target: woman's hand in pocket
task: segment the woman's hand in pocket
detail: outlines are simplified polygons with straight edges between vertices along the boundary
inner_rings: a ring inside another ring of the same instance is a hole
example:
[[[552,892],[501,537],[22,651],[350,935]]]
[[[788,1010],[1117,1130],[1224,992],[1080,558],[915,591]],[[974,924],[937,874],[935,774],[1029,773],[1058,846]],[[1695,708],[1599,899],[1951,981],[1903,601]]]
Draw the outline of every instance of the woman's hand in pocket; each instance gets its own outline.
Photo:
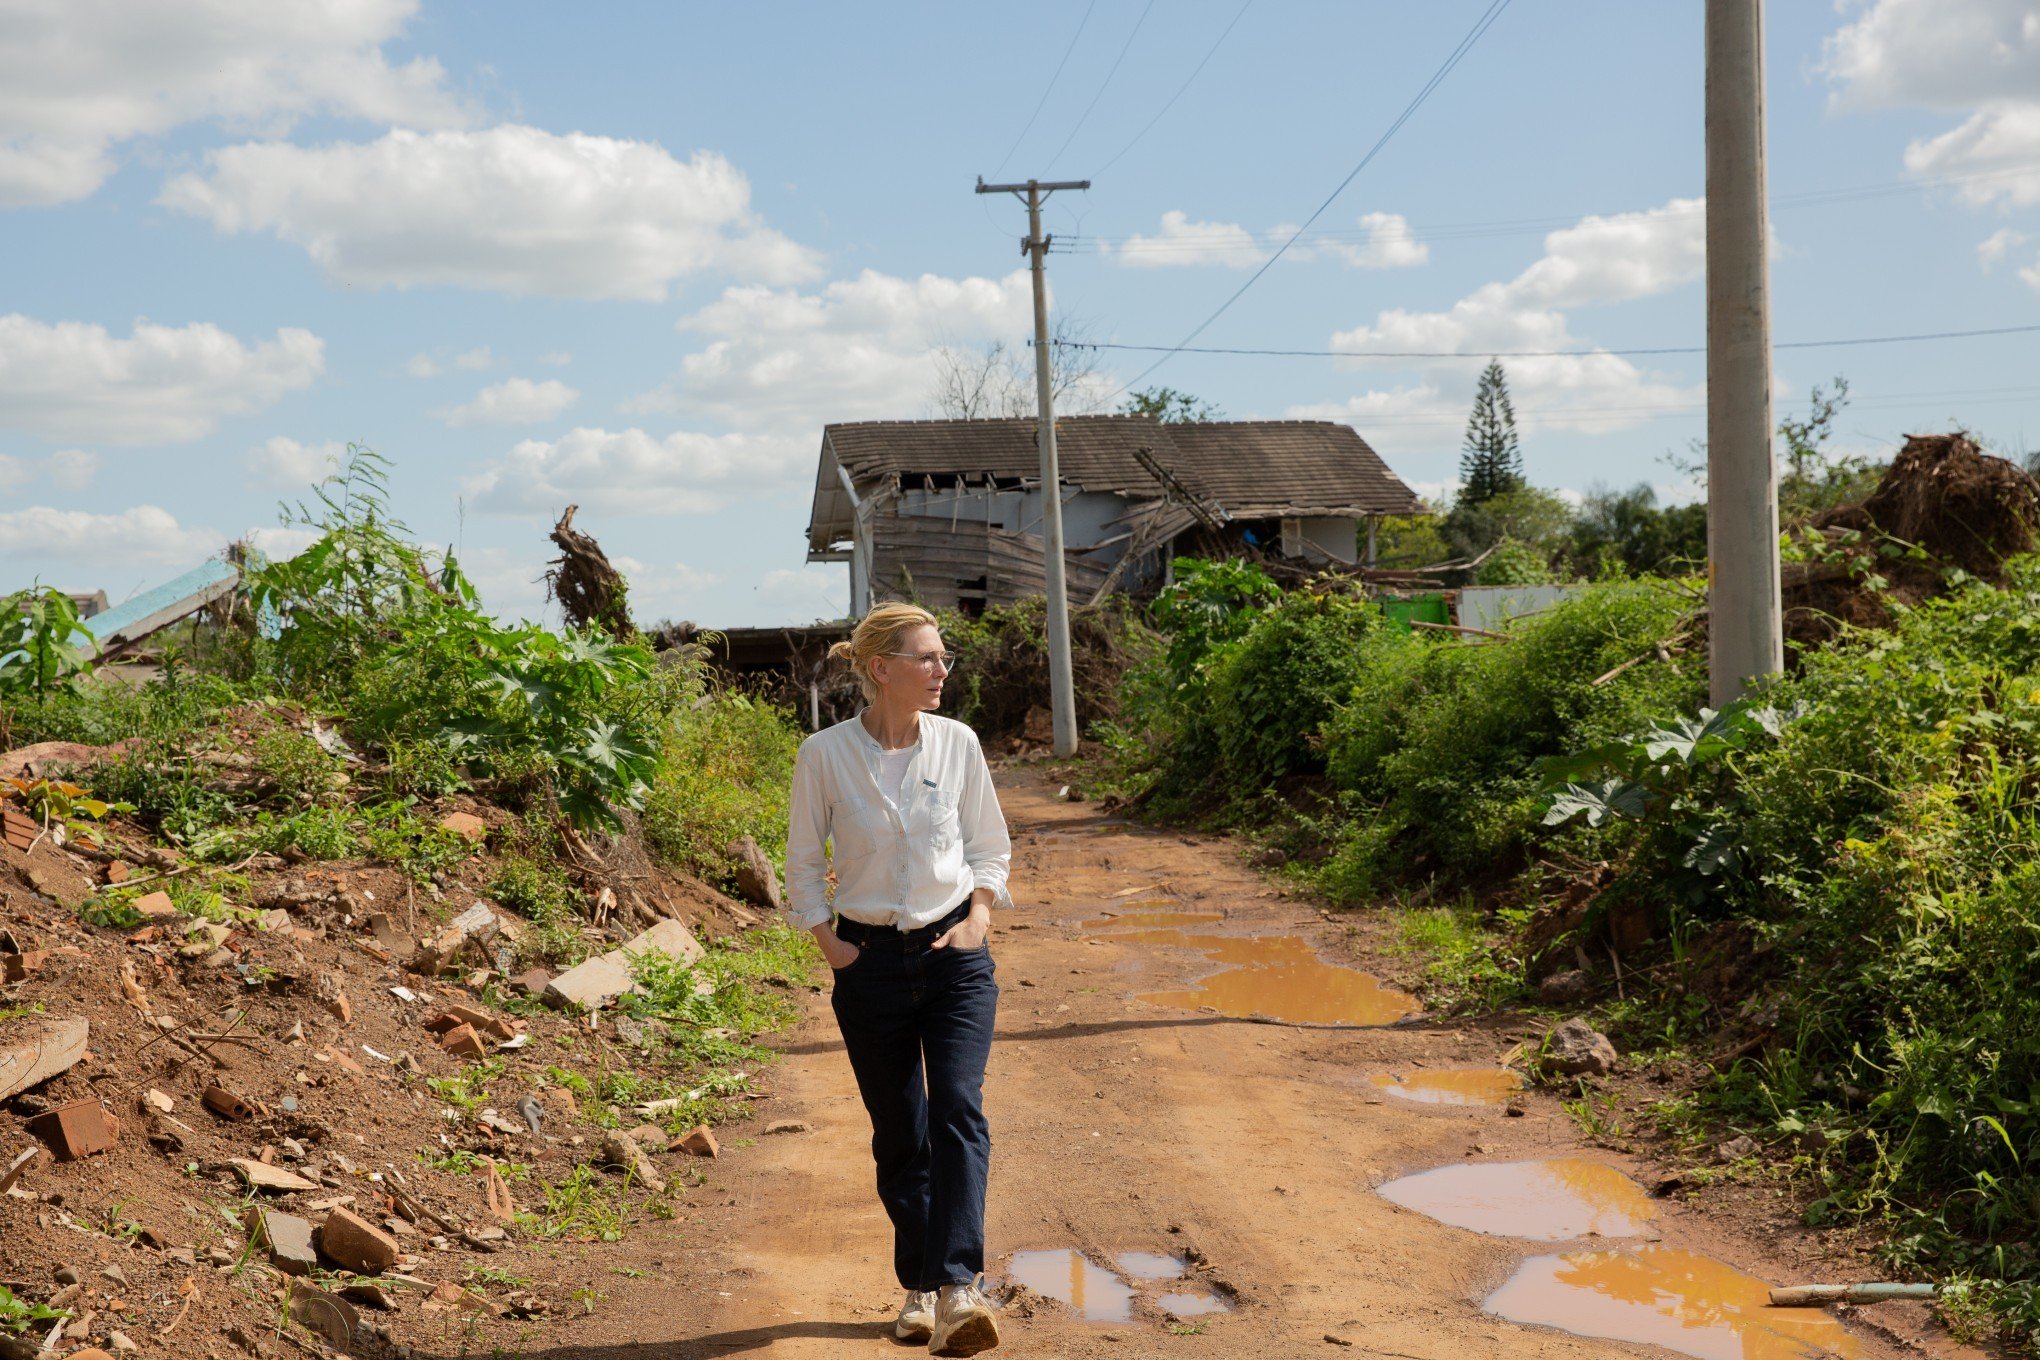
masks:
[[[955,948],[963,950],[973,950],[984,946],[988,935],[990,920],[989,911],[973,910],[966,918],[937,938],[930,947],[934,949]]]
[[[815,931],[816,938],[826,961],[833,971],[840,971],[851,965],[862,954],[859,947],[842,939],[830,928]]]

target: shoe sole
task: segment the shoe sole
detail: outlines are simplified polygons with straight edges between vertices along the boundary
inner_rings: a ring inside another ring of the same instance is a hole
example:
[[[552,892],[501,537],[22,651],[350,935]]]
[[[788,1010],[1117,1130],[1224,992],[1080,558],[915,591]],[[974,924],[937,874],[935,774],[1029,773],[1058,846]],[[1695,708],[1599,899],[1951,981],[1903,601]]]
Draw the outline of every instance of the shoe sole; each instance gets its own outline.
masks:
[[[901,1341],[926,1343],[932,1336],[932,1325],[895,1322],[894,1336]]]
[[[932,1349],[931,1354],[944,1357],[966,1357],[991,1349],[1000,1344],[995,1320],[987,1313],[963,1319],[940,1344]]]

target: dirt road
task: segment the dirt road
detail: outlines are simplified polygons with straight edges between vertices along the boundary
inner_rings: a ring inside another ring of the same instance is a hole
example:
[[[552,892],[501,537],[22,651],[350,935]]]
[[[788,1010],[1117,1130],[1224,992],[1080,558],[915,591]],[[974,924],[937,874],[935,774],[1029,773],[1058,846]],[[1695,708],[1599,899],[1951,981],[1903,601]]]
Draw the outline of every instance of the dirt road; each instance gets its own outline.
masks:
[[[1506,1282],[1518,1312],[1605,1335],[1631,1336],[1653,1316],[1684,1353],[1758,1360],[1818,1354],[1899,1355],[1888,1342],[1809,1312],[1738,1334],[1753,1282],[1682,1253],[1692,1250],[1777,1284],[1802,1278],[1778,1253],[1722,1240],[1676,1202],[1618,1190],[1588,1216],[1611,1237],[1541,1243],[1472,1232],[1389,1202],[1376,1186],[1428,1168],[1540,1158],[1622,1159],[1580,1146],[1575,1125],[1552,1098],[1530,1094],[1515,1118],[1500,1105],[1430,1106],[1385,1093],[1372,1077],[1497,1066],[1521,1031],[1431,1026],[1329,1030],[1254,1023],[1195,1008],[1197,979],[1231,975],[1228,940],[1293,936],[1336,958],[1341,931],[1243,865],[1233,846],[1125,824],[1055,798],[1035,774],[1017,770],[999,779],[1015,838],[1015,910],[998,923],[993,945],[1004,995],[987,1091],[995,1142],[988,1230],[995,1279],[1010,1275],[1016,1252],[1080,1251],[1102,1274],[1067,1256],[1021,1257],[1035,1283],[1124,1319],[1085,1320],[1026,1290],[1005,1310],[1006,1356],[1395,1355],[1419,1360],[1667,1354],[1638,1345],[1501,1320],[1481,1305]],[[737,1355],[837,1357],[904,1353],[881,1332],[897,1302],[887,1263],[889,1232],[872,1192],[866,1124],[822,996],[770,1074],[769,1118],[803,1120],[807,1132],[767,1137],[719,1165],[681,1223],[649,1229],[645,1279],[605,1278],[594,1316],[550,1335],[542,1355],[596,1360]],[[1274,1010],[1300,1015],[1397,999],[1317,970],[1311,951],[1284,944],[1247,979]],[[1190,1258],[1189,1279],[1140,1283],[1113,1267],[1129,1251]],[[1565,1210],[1540,1201],[1516,1230],[1556,1233]],[[1570,1162],[1544,1188],[1588,1185]],[[1219,1299],[1229,1311],[1197,1315],[1198,1299]],[[1718,1295],[1682,1309],[1682,1290]],[[1240,1009],[1222,980],[1217,1004]]]

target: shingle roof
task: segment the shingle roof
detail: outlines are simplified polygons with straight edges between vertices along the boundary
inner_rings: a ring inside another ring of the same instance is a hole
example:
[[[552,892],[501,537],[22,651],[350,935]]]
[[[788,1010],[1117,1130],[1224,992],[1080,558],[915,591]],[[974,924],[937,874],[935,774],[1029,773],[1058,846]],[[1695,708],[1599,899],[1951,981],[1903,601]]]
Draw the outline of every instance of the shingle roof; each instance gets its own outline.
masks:
[[[1069,416],[1057,420],[1059,466],[1064,481],[1085,489],[1149,499],[1161,490],[1133,453],[1143,445],[1191,490],[1215,500],[1238,518],[1302,513],[1408,514],[1421,511],[1419,500],[1351,426],[1321,421],[1239,421],[1163,423],[1146,416]],[[1034,479],[1040,475],[1035,421],[1026,418],[858,422],[826,425],[810,530],[811,545],[818,547],[848,534],[848,505],[830,462],[841,465],[860,488],[918,474]]]

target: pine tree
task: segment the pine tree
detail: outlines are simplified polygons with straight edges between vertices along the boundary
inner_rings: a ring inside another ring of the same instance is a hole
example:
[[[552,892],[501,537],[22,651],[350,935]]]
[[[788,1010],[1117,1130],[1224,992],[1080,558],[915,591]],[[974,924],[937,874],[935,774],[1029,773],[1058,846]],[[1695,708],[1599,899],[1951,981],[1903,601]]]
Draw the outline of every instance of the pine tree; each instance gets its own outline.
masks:
[[[1462,458],[1459,503],[1468,507],[1482,504],[1496,496],[1523,487],[1525,481],[1512,404],[1507,389],[1505,373],[1498,360],[1492,360],[1480,377],[1466,432]]]

